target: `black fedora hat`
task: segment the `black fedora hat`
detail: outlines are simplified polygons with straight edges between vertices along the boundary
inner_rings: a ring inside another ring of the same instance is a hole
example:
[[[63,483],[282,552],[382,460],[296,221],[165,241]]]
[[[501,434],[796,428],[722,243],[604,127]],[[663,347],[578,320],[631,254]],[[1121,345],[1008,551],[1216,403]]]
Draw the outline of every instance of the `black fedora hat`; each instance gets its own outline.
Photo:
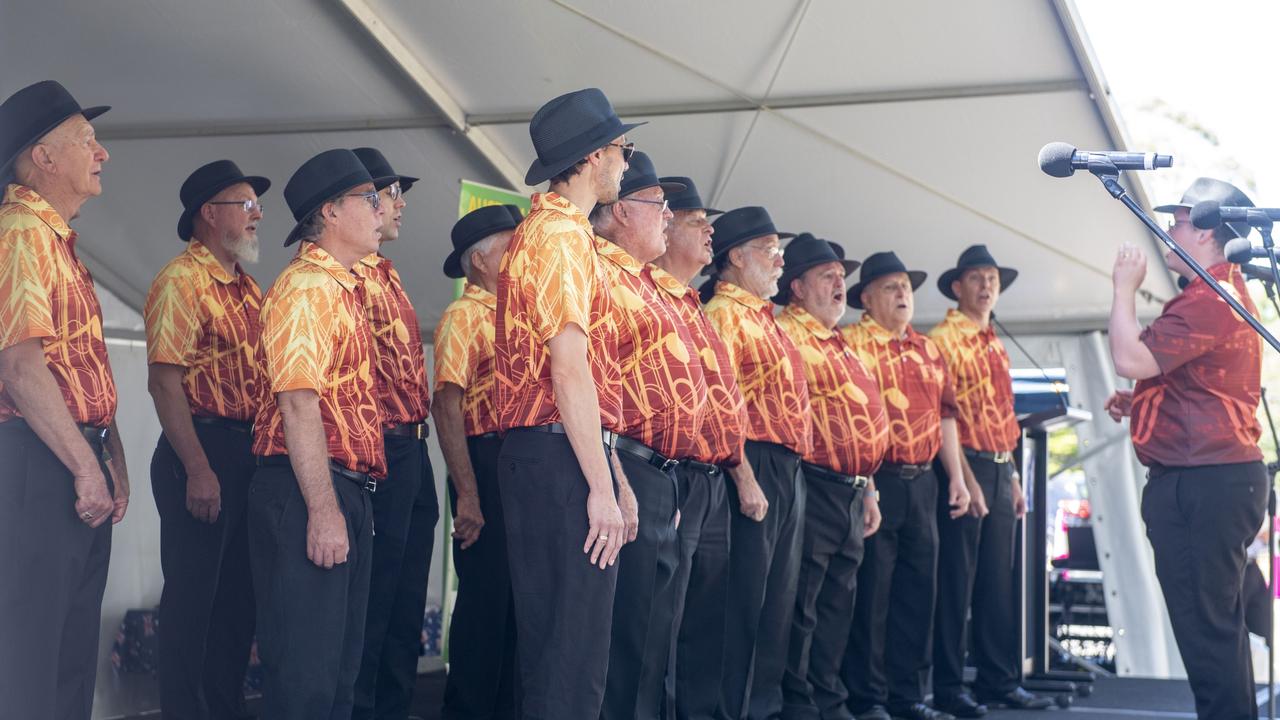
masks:
[[[1214,201],[1222,206],[1241,207],[1253,207],[1254,203],[1245,193],[1232,184],[1214,178],[1200,177],[1195,180],[1184,193],[1179,203],[1159,206],[1153,209],[1157,212],[1171,213],[1180,208],[1189,210],[1199,202]],[[1246,237],[1251,229],[1246,221],[1226,224],[1238,237]]]
[[[198,168],[185,180],[180,189],[180,199],[184,209],[178,221],[177,228],[178,237],[184,241],[190,240],[193,232],[193,218],[203,205],[224,189],[240,183],[248,183],[257,195],[262,196],[271,186],[270,180],[260,176],[245,176],[234,162],[229,160],[217,160]]]
[[[796,234],[781,232],[777,230],[767,210],[759,206],[746,206],[723,213],[712,223],[714,230],[712,241],[713,266],[732,248],[756,238],[775,234],[781,239],[794,238]]]
[[[669,209],[674,212],[685,210],[704,210],[707,216],[722,215],[724,211],[708,207],[702,200],[692,179],[684,176],[665,176],[658,179],[664,183],[678,183],[684,185],[685,189],[681,191],[666,193]]]
[[[834,262],[841,262],[847,275],[859,267],[859,262],[845,259],[844,249],[836,243],[817,238],[810,233],[805,232],[800,234],[787,245],[784,254],[784,269],[778,283],[778,292],[772,300],[776,303],[782,305],[789,303],[791,298],[790,282],[812,268]]]
[[[938,278],[937,285],[941,293],[946,297],[952,300],[958,300],[951,287],[953,282],[962,277],[965,271],[972,268],[987,267],[995,267],[998,271],[1002,292],[1012,284],[1018,275],[1018,271],[1012,268],[999,266],[984,244],[977,244],[969,247],[962,252],[955,267],[944,272]]]
[[[452,278],[461,278],[465,275],[461,262],[462,255],[466,250],[495,233],[516,228],[524,218],[519,207],[512,205],[490,205],[475,209],[458,220],[451,230],[451,238],[453,249],[444,261],[443,271],[446,276]]]
[[[407,192],[419,178],[397,174],[385,157],[379,150],[370,147],[354,148],[352,151],[364,165],[374,179],[375,187],[380,190],[393,184],[399,182],[402,192]]]
[[[529,185],[536,185],[558,175],[591,153],[632,129],[645,123],[622,123],[605,94],[597,88],[587,88],[559,96],[544,104],[535,114],[529,124],[530,137],[537,156],[526,173],[525,182]]]
[[[637,150],[628,162],[628,168],[622,176],[619,194],[620,198],[650,187],[661,187],[665,195],[686,190],[686,184],[679,182],[663,180],[658,177],[653,162],[646,153]]]
[[[35,83],[16,92],[0,104],[0,178],[7,177],[14,161],[24,148],[30,146],[70,117],[77,114],[83,115],[86,120],[91,120],[109,110],[111,106],[97,106],[83,109],[66,88],[56,81],[47,80]]]
[[[927,273],[915,270],[908,270],[893,251],[874,253],[866,258],[862,265],[858,283],[850,287],[847,293],[847,304],[856,309],[864,309],[861,299],[861,294],[868,284],[881,277],[895,273],[906,273],[909,277],[913,290],[918,289],[923,283],[927,277]]]
[[[297,223],[284,242],[286,247],[298,241],[301,224],[324,204],[346,190],[364,184],[373,183],[373,179],[364,165],[352,151],[345,149],[332,149],[321,153],[308,160],[291,176],[283,191],[285,199]]]

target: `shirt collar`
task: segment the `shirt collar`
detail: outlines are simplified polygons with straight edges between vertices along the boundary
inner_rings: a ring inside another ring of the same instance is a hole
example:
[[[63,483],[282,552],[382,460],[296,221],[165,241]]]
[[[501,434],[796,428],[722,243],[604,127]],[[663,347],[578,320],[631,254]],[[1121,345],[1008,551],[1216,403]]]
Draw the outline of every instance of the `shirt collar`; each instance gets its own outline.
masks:
[[[963,335],[968,336],[978,335],[989,336],[993,335],[994,331],[990,324],[984,329],[958,309],[953,309],[948,310],[944,319],[944,323],[950,326]]]
[[[920,344],[919,340],[921,337],[909,323],[907,327],[903,338],[898,338],[872,318],[869,312],[864,312],[860,321],[860,327],[875,341],[880,344],[886,344],[894,340],[899,340],[912,344]]]
[[[375,252],[360,259],[359,263],[370,268],[376,268],[383,259],[380,253]]]
[[[531,198],[530,214],[536,211],[550,211],[587,221],[587,215],[571,201],[554,192],[534,193]]]
[[[188,242],[186,252],[191,255],[202,268],[214,279],[223,284],[232,284],[236,278],[226,270],[209,249],[200,240],[193,239]],[[240,272],[238,264],[235,269]]]
[[[358,278],[345,268],[331,255],[317,244],[310,242],[304,242],[299,254],[299,259],[322,268],[346,290],[350,291],[355,289],[358,283]]]
[[[12,182],[5,189],[3,200],[4,204],[15,203],[27,207],[52,229],[62,240],[73,240],[75,235],[66,222],[50,204],[32,188]]]
[[[490,310],[496,310],[496,295],[492,293],[480,286],[469,282],[465,282],[463,297],[479,303]]]
[[[832,329],[824,327],[818,319],[801,306],[794,304],[789,304],[783,309],[781,314],[791,318],[802,327],[818,338],[824,340],[831,338],[835,333]]]
[[[647,266],[650,276],[656,285],[674,297],[681,298],[692,293],[696,296],[696,290],[683,283],[662,268],[655,265],[651,264]]]
[[[769,301],[752,294],[744,289],[728,281],[718,280],[714,289],[716,294],[725,296],[752,310],[757,311],[770,306]]]
[[[596,246],[599,254],[635,277],[640,277],[643,266],[626,251],[618,245],[596,235]]]

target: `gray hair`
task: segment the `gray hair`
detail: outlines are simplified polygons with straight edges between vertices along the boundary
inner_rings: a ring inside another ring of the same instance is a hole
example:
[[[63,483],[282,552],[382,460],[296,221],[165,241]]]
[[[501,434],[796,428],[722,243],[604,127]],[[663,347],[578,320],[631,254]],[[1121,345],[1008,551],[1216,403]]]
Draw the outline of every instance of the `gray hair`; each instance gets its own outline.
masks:
[[[478,252],[487,252],[493,247],[498,237],[503,233],[499,232],[490,235],[479,241],[467,249],[462,255],[460,259],[460,263],[465,277],[473,282],[477,280],[473,275],[475,271],[472,260],[473,255]]]

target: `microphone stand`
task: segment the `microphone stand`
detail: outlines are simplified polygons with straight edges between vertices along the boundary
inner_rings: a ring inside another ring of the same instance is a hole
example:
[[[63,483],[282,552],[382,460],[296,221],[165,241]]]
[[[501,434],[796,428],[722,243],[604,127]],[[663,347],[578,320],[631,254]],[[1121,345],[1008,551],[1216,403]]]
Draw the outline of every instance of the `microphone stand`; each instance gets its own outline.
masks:
[[[1280,341],[1273,335],[1229,293],[1193,258],[1170,237],[1155,221],[1151,219],[1118,181],[1119,171],[1114,164],[1100,155],[1092,155],[1089,164],[1089,171],[1097,177],[1111,196],[1123,204],[1201,279],[1217,294],[1257,333],[1278,353],[1280,353]],[[1280,279],[1274,248],[1269,253],[1271,257],[1273,273]]]
[[[1276,459],[1266,465],[1270,481],[1267,510],[1268,528],[1268,620],[1266,641],[1268,645],[1268,707],[1267,718],[1275,720],[1275,681],[1274,648],[1275,635],[1274,626],[1274,604],[1277,584],[1275,559],[1276,513],[1277,500],[1275,489],[1275,478],[1280,469],[1280,441],[1270,408],[1266,388],[1262,386],[1261,391],[1262,403],[1276,450]],[[1274,251],[1272,252],[1273,270],[1275,261]]]

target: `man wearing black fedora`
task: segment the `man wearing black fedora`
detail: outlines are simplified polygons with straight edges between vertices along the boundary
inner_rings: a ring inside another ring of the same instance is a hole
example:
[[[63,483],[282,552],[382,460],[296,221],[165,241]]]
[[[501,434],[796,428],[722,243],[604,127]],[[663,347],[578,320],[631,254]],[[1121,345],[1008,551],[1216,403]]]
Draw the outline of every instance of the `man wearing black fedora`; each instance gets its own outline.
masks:
[[[601,719],[608,720],[658,719],[663,715],[664,685],[675,611],[674,579],[678,561],[676,465],[693,452],[701,427],[707,390],[701,360],[684,319],[670,303],[665,302],[647,264],[662,254],[666,247],[664,229],[671,216],[664,193],[685,190],[683,183],[661,182],[650,159],[643,152],[635,152],[623,177],[618,201],[596,207],[590,216],[597,236],[608,240],[600,249],[614,301],[612,308],[618,335],[617,361],[620,365],[623,391],[622,428],[615,447],[623,472],[618,479],[620,501],[630,542],[620,552],[608,675]]]
[[[846,259],[842,247],[804,232],[789,243],[784,255],[784,271],[774,301],[784,307],[777,321],[798,348],[809,391],[813,444],[800,463],[806,488],[803,548],[783,686],[784,705],[781,717],[788,720],[853,718],[845,704],[848,694],[839,674],[852,620],[857,571],[862,558],[864,538],[875,533],[881,521],[872,476],[878,468],[887,445],[888,428],[878,385],[836,327],[845,312],[845,277],[860,264]]]
[[[251,562],[257,607],[259,653],[263,669],[262,717],[277,719],[351,718],[354,686],[361,661],[372,555],[373,516],[369,495],[387,474],[382,419],[375,371],[375,341],[366,315],[362,279],[351,271],[361,259],[377,251],[384,214],[372,176],[353,152],[335,148],[305,162],[288,181],[283,193],[297,223],[284,245],[302,241],[297,254],[273,284],[263,301],[261,342],[266,362],[266,385],[254,425],[254,451],[259,466],[250,487],[249,514]]]
[[[475,209],[456,222],[451,231],[453,249],[444,262],[445,276],[466,279],[463,294],[446,308],[434,333],[434,422],[448,471],[453,514],[453,560],[459,581],[450,625],[449,670],[444,693],[443,717],[447,720],[510,720],[516,717],[515,628],[503,511],[497,480],[497,461],[502,444],[492,399],[494,384],[493,366],[498,268],[514,230],[524,218],[515,205],[493,205]]]
[[[353,269],[363,280],[365,312],[372,333],[387,462],[387,477],[370,497],[375,528],[363,656],[357,681],[353,720],[407,717],[417,677],[417,663],[421,645],[421,625],[426,603],[428,577],[439,509],[434,479],[425,441],[429,434],[426,421],[430,407],[430,387],[417,315],[393,262],[379,251],[363,257]],[[352,150],[374,179],[384,213],[380,233],[380,247],[399,238],[406,193],[419,178],[398,174],[379,150],[366,147]]]
[[[811,450],[810,403],[799,351],[775,321],[770,300],[777,292],[782,269],[781,240],[795,235],[778,232],[765,208],[759,206],[738,208],[719,216],[714,223],[712,276],[703,287],[704,297],[712,293],[705,313],[726,344],[745,403],[747,418],[745,456],[754,471],[754,479],[738,475],[729,489],[731,506],[741,510],[732,516],[728,604],[725,610],[726,651],[722,673],[722,712],[730,718],[770,718],[782,711],[782,686],[799,570],[804,511],[804,488],[800,475],[800,458]]]
[[[549,191],[532,195],[530,212],[514,234],[499,273],[495,337],[495,402],[500,432],[505,432],[498,468],[516,613],[522,717],[533,719],[598,717],[608,664],[617,555],[625,541],[625,527],[615,491],[612,447],[621,424],[621,386],[609,288],[588,215],[598,202],[615,202],[632,149],[624,134],[636,125],[622,123],[601,90],[590,88],[558,96],[539,109],[530,122],[530,136],[537,154],[525,179],[529,185],[550,181]]]
[[[684,184],[686,189],[665,195],[673,216],[666,229],[666,250],[652,265],[649,273],[687,325],[701,359],[707,388],[707,403],[693,453],[680,461],[676,471],[680,518],[678,528],[680,560],[674,581],[675,608],[673,639],[667,673],[665,717],[689,720],[714,720],[720,703],[720,684],[705,679],[720,677],[723,665],[725,637],[724,608],[728,600],[728,580],[730,513],[726,483],[726,467],[752,485],[756,483],[750,464],[743,462],[745,407],[727,347],[702,310],[699,295],[689,284],[711,261],[713,227],[707,218],[723,212],[706,206],[690,177],[662,177],[660,181]]]
[[[860,321],[844,327],[842,332],[879,384],[890,429],[888,448],[875,478],[882,515],[881,529],[865,541],[863,562],[859,570],[853,622],[841,673],[849,694],[848,708],[862,719],[903,718],[910,720],[946,720],[952,717],[923,703],[922,674],[930,668],[938,538],[936,510],[940,488],[953,518],[968,511],[969,497],[960,467],[962,462],[955,422],[955,395],[945,360],[935,344],[910,326],[914,311],[914,291],[925,281],[925,272],[908,270],[892,251],[871,254],[862,265],[859,280],[847,293],[849,305],[865,311]],[[935,459],[940,460],[951,481],[941,488],[933,469]]]
[[[187,245],[154,278],[143,310],[147,337],[148,385],[162,429],[151,463],[152,488],[161,522],[160,561],[165,580],[160,602],[159,679],[162,712],[174,717],[207,718],[237,717],[245,713],[243,686],[255,625],[247,520],[249,486],[255,469],[251,432],[264,382],[259,343],[261,289],[241,265],[258,260],[257,226],[263,216],[259,197],[271,186],[268,178],[244,175],[232,160],[218,160],[200,167],[187,178],[179,193],[183,206],[176,233]]]
[[[1036,697],[1019,686],[1018,636],[1007,620],[1013,616],[1015,595],[1012,553],[1017,520],[1025,514],[1025,500],[1012,459],[1021,434],[1014,408],[1009,356],[992,325],[993,310],[1000,295],[1017,277],[1017,270],[998,265],[985,245],[972,245],[961,254],[955,267],[942,273],[936,283],[942,295],[959,303],[928,334],[944,355],[954,384],[957,408],[956,425],[964,460],[960,465],[972,498],[968,514],[953,519],[946,503],[938,502],[939,555],[932,680],[935,706],[959,717],[981,717],[987,711],[982,702],[1020,708],[1048,708],[1050,700]],[[965,688],[966,625],[971,613],[973,662],[977,669],[976,698]]]
[[[1164,305],[1161,315],[1144,329],[1137,322],[1135,297],[1145,275],[1147,261],[1140,250],[1126,243],[1120,247],[1113,271],[1114,296],[1108,338],[1117,375],[1137,381],[1132,391],[1115,395],[1106,404],[1114,420],[1130,414],[1130,434],[1138,460],[1149,468],[1141,509],[1172,628],[1195,698],[1199,718],[1257,718],[1250,644],[1245,624],[1243,582],[1248,546],[1264,521],[1270,481],[1257,443],[1262,432],[1256,416],[1260,398],[1261,341],[1187,264],[1170,252],[1164,257],[1169,268],[1189,281],[1185,290]],[[1246,194],[1227,182],[1199,177],[1176,204],[1157,207],[1155,211],[1174,214],[1168,234],[1252,313],[1258,315],[1239,268],[1224,257],[1223,245],[1234,237],[1247,237],[1250,227],[1241,222],[1200,230],[1190,222],[1190,207],[1209,199],[1228,206],[1253,206]]]
[[[91,275],[75,253],[79,237],[69,226],[87,200],[102,193],[100,173],[109,155],[96,139],[90,121],[110,108],[82,108],[61,84],[45,80],[21,89],[0,104],[0,314],[0,482],[7,496],[0,504],[0,708],[7,716],[27,718],[90,718],[97,670],[100,611],[110,557],[112,525],[125,517],[129,494],[127,468],[116,424],[117,396],[102,331],[102,313]]]

